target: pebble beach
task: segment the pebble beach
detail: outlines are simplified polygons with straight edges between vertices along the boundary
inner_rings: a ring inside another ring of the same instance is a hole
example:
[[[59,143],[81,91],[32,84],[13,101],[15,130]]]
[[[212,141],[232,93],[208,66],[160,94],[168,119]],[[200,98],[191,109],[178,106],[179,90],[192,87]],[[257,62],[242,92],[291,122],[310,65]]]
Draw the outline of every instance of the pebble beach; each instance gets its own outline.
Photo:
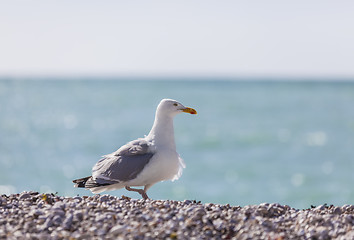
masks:
[[[132,199],[124,196],[118,197],[107,195],[64,197],[53,194],[43,194],[36,192],[23,192],[19,194],[4,195],[0,196],[0,239],[278,239],[354,239],[354,205],[335,206],[331,205],[310,206],[306,209],[295,209],[289,206],[272,203],[265,203],[257,205],[239,206],[222,205],[210,203],[202,203],[194,200],[176,201],[170,200]]]

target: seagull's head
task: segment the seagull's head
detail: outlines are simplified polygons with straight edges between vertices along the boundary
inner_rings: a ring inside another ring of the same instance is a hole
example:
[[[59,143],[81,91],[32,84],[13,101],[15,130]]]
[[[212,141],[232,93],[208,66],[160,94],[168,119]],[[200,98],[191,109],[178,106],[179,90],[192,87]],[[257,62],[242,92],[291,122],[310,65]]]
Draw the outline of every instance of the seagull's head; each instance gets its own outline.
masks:
[[[173,117],[174,116],[178,114],[183,112],[193,114],[197,114],[197,112],[196,110],[192,108],[186,107],[182,104],[175,100],[169,99],[163,99],[160,103],[157,108],[157,113],[160,114],[171,116]]]

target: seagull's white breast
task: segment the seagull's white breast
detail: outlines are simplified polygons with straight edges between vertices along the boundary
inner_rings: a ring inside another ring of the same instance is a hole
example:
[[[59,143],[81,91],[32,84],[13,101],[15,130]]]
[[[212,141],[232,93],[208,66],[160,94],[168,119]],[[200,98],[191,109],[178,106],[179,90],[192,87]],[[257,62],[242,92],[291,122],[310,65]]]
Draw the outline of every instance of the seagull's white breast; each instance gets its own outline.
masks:
[[[139,175],[133,180],[129,181],[127,185],[134,186],[142,186],[156,183],[160,181],[173,180],[177,179],[181,175],[182,169],[184,166],[183,160],[181,159],[176,151],[168,149],[156,149],[156,152],[150,161]]]

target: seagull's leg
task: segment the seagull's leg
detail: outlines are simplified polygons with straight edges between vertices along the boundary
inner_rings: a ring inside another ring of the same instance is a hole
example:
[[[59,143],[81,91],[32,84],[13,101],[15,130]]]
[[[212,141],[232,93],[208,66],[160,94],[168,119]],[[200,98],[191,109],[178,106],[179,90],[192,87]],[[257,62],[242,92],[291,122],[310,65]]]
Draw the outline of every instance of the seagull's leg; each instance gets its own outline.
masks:
[[[147,193],[147,190],[154,184],[147,184],[149,185],[145,185],[144,188],[144,196],[143,194],[144,199],[149,199],[149,196],[148,198],[146,191]]]
[[[138,189],[132,188],[128,186],[124,187],[127,189],[125,190],[137,192],[145,199],[148,199],[148,197],[145,191],[146,190],[140,189]]]
[[[149,198],[145,191],[143,191],[142,196],[144,199],[149,199]]]

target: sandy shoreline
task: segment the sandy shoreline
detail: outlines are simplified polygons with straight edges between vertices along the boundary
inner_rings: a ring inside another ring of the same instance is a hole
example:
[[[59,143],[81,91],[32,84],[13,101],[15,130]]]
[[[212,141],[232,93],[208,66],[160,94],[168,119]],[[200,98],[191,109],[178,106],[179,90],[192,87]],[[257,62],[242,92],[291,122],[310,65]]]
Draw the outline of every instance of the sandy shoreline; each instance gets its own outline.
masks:
[[[76,197],[63,197],[52,194],[42,194],[35,192],[24,192],[19,194],[5,195],[0,196],[0,239],[156,239],[278,239],[354,239],[354,205],[334,206],[323,205],[303,210],[295,209],[285,205],[267,203],[242,207],[207,203],[203,204],[195,201],[148,200],[132,199],[126,197],[120,198],[108,195],[103,195]]]

